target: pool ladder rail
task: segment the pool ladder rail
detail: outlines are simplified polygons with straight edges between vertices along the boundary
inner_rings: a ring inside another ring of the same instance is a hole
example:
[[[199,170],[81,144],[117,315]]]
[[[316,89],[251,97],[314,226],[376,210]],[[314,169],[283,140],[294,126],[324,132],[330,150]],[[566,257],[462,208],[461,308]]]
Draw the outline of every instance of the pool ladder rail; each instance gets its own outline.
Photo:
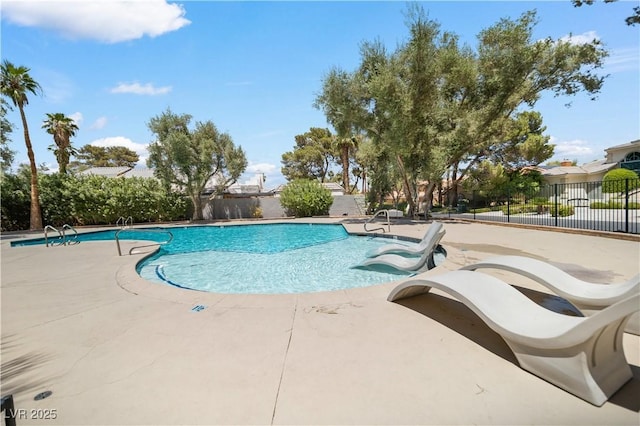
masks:
[[[122,252],[119,237],[121,232],[125,231],[130,232],[141,232],[150,233],[164,233],[168,234],[168,240],[160,242],[155,242],[152,244],[148,244],[139,246],[135,246],[130,249],[128,254],[130,255],[134,254],[133,251],[140,248],[151,247],[155,246],[159,244],[161,245],[170,243],[173,239],[173,234],[169,230],[163,229],[151,229],[139,228],[141,229],[127,228],[124,227],[115,232],[115,239],[119,256],[122,256]]]
[[[116,223],[116,226],[120,226],[122,230],[123,229],[129,227],[130,229],[133,225],[133,220],[131,215],[126,218],[122,216],[120,217],[119,217]]]
[[[379,230],[382,230],[382,232],[390,232],[390,219],[389,210],[385,209],[378,211],[369,219],[364,223],[364,228],[366,232],[371,232]],[[386,221],[382,223],[382,226],[376,223],[377,228],[368,229],[367,225],[372,223],[378,216],[386,216]],[[387,229],[386,231],[384,227],[386,225]]]
[[[51,246],[58,245],[66,245],[77,244],[80,242],[77,240],[78,234],[74,227],[68,224],[64,224],[60,230],[50,225],[45,226],[44,231],[45,246],[48,247],[50,246],[48,232],[51,231],[56,232],[58,235],[56,239],[51,242]],[[74,233],[70,236],[67,236],[67,231],[71,231]]]

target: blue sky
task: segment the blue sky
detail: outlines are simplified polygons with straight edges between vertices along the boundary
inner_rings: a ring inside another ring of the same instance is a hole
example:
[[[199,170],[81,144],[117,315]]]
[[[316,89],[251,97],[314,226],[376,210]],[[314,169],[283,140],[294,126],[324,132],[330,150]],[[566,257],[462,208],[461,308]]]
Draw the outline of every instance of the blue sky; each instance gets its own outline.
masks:
[[[250,165],[241,183],[257,172],[266,173],[268,189],[285,182],[280,173],[282,153],[293,150],[295,136],[315,127],[329,127],[322,112],[312,107],[324,76],[334,65],[352,72],[359,63],[360,42],[379,39],[392,51],[409,37],[404,14],[408,3],[387,1],[371,2],[244,2],[192,1],[177,3],[160,0],[126,2],[93,0],[59,2],[53,1],[3,0],[1,6],[1,59],[30,68],[30,75],[43,87],[44,96],[31,96],[26,111],[37,163],[57,168],[53,153],[46,148],[54,141],[41,127],[46,114],[60,112],[74,118],[81,129],[71,143],[77,148],[86,144],[126,146],[138,152],[144,165],[147,144],[153,140],[146,123],[169,107],[176,113],[190,113],[196,122],[210,120],[222,131],[227,132],[245,151]],[[556,98],[546,93],[534,108],[542,113],[549,137],[556,146],[555,159],[576,159],[580,164],[605,157],[604,148],[640,139],[640,26],[629,27],[623,22],[638,2],[619,2],[574,8],[569,0],[528,2],[524,1],[420,2],[430,18],[439,22],[443,30],[454,32],[466,43],[475,48],[477,34],[506,16],[515,19],[528,10],[537,9],[539,21],[534,34],[534,39],[571,37],[575,40],[599,38],[611,53],[602,72],[610,75],[596,102],[583,95]],[[8,117],[15,126],[10,147],[17,152],[15,165],[28,162],[18,112],[13,110]]]

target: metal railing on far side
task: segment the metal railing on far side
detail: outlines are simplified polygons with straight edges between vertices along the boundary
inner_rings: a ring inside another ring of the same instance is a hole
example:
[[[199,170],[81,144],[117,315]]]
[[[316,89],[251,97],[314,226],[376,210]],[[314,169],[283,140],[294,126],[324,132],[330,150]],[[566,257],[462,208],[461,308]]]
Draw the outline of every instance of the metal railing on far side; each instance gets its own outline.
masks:
[[[119,256],[122,256],[120,241],[120,233],[124,231],[129,232],[159,233],[163,233],[168,235],[168,239],[165,241],[155,242],[155,240],[153,244],[149,244],[138,246],[133,247],[130,249],[128,254],[131,255],[135,249],[154,246],[158,244],[166,244],[170,243],[173,239],[173,234],[169,230],[161,229],[133,229],[120,228],[115,234],[115,239],[117,246]]]
[[[383,232],[390,232],[390,219],[389,210],[385,209],[378,211],[369,219],[364,223],[364,228],[366,232],[371,232],[379,230],[382,230]],[[386,220],[381,224],[377,223],[373,223],[378,216],[385,216]],[[373,224],[372,226],[376,226],[378,227],[369,229],[367,226]],[[387,230],[385,231],[384,225],[386,224]]]

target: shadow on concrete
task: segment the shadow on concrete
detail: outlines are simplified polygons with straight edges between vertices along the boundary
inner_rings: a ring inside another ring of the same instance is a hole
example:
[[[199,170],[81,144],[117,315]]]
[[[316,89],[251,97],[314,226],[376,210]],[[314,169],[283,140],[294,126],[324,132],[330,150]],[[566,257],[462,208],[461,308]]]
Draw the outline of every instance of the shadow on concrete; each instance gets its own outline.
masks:
[[[513,364],[519,366],[517,359],[502,337],[485,324],[483,320],[462,303],[450,298],[433,293],[426,293],[421,295],[399,300],[395,302],[438,322]],[[608,402],[635,412],[640,412],[640,366],[630,365],[634,377],[609,398]],[[545,293],[520,287],[513,286],[535,302],[548,309],[565,315],[576,316],[583,316],[581,312],[565,299]]]
[[[42,377],[39,373],[41,367],[52,360],[53,356],[40,352],[28,352],[20,354],[19,343],[14,335],[2,336],[2,362],[0,368],[0,383],[2,383],[2,395],[14,394],[14,399],[17,394],[30,393],[35,393],[43,390],[43,385],[51,383],[53,377]],[[12,356],[17,353],[17,356]]]
[[[628,382],[620,389],[616,393],[610,397],[608,402],[629,410],[636,412],[640,412],[640,367],[634,365],[630,365],[633,375],[632,379]]]
[[[485,324],[479,317],[463,304],[455,300],[432,293],[428,293],[421,295],[400,300],[395,302],[432,319],[453,330],[495,354],[518,366],[517,360],[508,346],[502,338]]]

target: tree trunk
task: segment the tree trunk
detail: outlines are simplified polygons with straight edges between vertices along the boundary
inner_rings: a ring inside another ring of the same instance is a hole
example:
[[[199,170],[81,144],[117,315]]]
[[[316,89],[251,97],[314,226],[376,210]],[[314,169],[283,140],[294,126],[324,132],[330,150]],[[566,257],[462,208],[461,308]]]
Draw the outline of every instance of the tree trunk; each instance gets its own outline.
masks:
[[[367,191],[366,184],[367,175],[366,177],[366,169],[363,165],[362,171],[363,169],[362,176],[363,180],[362,181],[362,194],[366,195]]]
[[[30,162],[31,178],[30,184],[31,188],[30,223],[30,230],[39,230],[43,229],[42,217],[39,199],[39,192],[38,183],[37,168],[30,138],[27,121],[22,105],[19,105],[19,108],[23,125],[25,143],[27,150],[27,154]]]
[[[194,209],[192,216],[192,220],[194,221],[201,220],[203,219],[202,210],[202,201],[199,192],[194,195],[190,195]]]
[[[425,190],[424,201],[425,203],[426,201],[425,214],[425,219],[428,219],[429,213],[432,207],[433,194],[435,189],[436,189],[436,184],[434,181],[430,181]]]
[[[349,145],[343,146],[341,151],[342,163],[342,174],[343,186],[346,192],[350,193],[349,174]]]
[[[450,188],[452,196],[452,200],[457,206],[458,198],[458,163],[454,163],[453,168],[451,179],[451,188]]]
[[[412,190],[409,183],[408,177],[405,170],[403,161],[399,154],[396,157],[402,177],[404,190],[406,199],[409,206],[408,216],[412,217],[415,210],[415,204]]]

